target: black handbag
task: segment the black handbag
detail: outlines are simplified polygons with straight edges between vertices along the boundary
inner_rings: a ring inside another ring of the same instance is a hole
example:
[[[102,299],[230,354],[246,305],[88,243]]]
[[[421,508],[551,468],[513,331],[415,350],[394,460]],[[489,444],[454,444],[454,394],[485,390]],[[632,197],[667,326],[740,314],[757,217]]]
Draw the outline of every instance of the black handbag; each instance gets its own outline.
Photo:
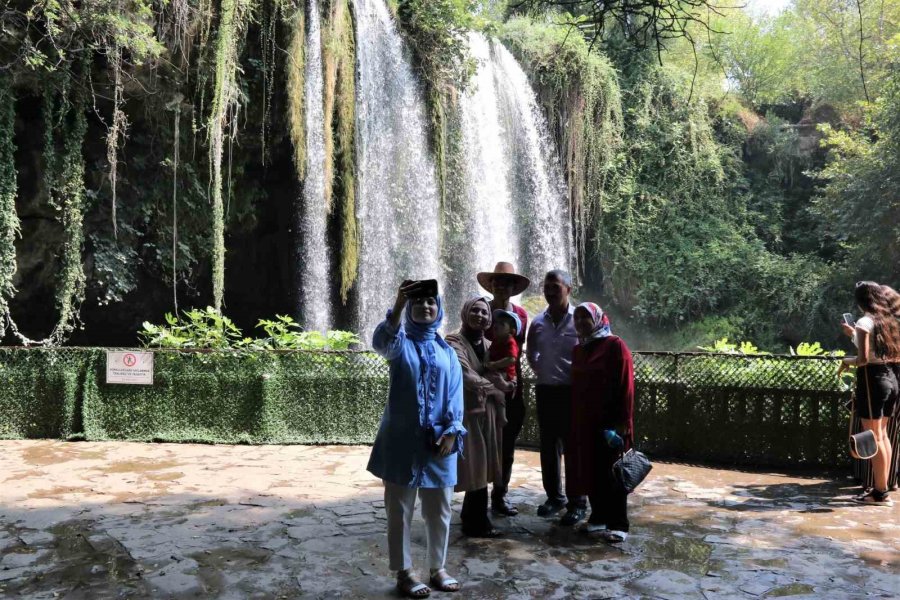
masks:
[[[626,452],[613,464],[612,469],[613,476],[618,485],[628,494],[633,492],[647,476],[652,469],[652,464],[646,455],[632,448]]]
[[[874,432],[871,430],[866,430],[856,434],[852,434],[852,425],[853,419],[851,414],[851,420],[849,440],[850,452],[851,456],[856,459],[865,460],[871,459],[877,454],[878,450]],[[867,398],[869,409],[869,417],[873,415],[871,400],[871,393],[868,375],[868,370],[864,367],[857,371],[857,378],[859,375],[859,370],[863,371],[862,375],[865,379],[866,385]],[[854,393],[853,398],[855,405],[856,396]]]

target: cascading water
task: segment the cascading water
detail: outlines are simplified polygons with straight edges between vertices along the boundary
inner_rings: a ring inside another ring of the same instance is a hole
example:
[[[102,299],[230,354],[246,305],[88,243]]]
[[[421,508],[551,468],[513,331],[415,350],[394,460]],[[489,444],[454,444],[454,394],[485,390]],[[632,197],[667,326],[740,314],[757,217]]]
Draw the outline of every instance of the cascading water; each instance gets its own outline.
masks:
[[[443,278],[439,262],[439,200],[434,161],[429,147],[425,103],[401,38],[384,0],[355,0],[357,33],[357,56],[359,72],[357,95],[358,188],[357,211],[361,241],[358,284],[360,333],[365,341],[370,340],[374,327],[384,316],[385,309],[392,305],[398,284],[402,279]]]
[[[505,150],[508,154],[511,191],[516,217],[516,236],[520,243],[523,262],[520,269],[535,282],[539,282],[549,269],[568,269],[574,252],[572,242],[570,220],[565,184],[557,152],[544,115],[524,71],[508,50],[500,42],[492,41],[490,45],[490,62],[498,95],[499,111],[504,133]],[[539,293],[539,289],[532,287],[532,293]]]
[[[467,212],[464,218],[471,236],[471,246],[462,249],[466,259],[457,268],[472,278],[477,271],[490,269],[499,260],[512,262],[533,281],[538,282],[546,271],[556,268],[567,269],[572,255],[569,216],[563,179],[556,151],[535,94],[523,70],[501,43],[488,41],[481,33],[469,33],[469,50],[480,65],[470,88],[460,99],[460,123],[465,173],[459,205]],[[536,285],[530,292],[540,293]]]
[[[480,65],[468,91],[461,96],[459,105],[461,136],[465,171],[461,203],[465,210],[465,220],[472,239],[464,269],[473,274],[479,271],[491,270],[498,260],[508,261],[520,267],[520,240],[516,234],[516,216],[513,205],[512,164],[509,149],[509,137],[501,121],[498,85],[505,84],[497,69],[488,40],[480,34],[469,33],[469,50]]]
[[[306,45],[305,82],[304,94],[307,162],[303,193],[301,215],[301,235],[303,242],[303,260],[300,266],[301,272],[300,308],[301,324],[308,330],[324,331],[331,327],[331,309],[330,294],[331,272],[327,233],[327,208],[325,200],[325,179],[324,170],[325,154],[322,55],[321,31],[318,0],[308,0],[308,28]]]

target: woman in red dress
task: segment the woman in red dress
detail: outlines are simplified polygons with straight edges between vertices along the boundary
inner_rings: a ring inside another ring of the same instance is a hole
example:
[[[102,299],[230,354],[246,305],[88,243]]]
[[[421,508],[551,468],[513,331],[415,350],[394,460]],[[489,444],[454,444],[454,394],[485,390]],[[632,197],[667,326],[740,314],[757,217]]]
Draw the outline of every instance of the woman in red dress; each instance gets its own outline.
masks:
[[[569,449],[566,458],[566,494],[571,497],[584,494],[588,495],[591,507],[591,515],[585,530],[615,544],[625,541],[629,528],[627,513],[627,494],[613,478],[611,468],[614,462],[633,445],[634,370],[631,352],[622,339],[611,334],[609,319],[598,305],[587,302],[579,305],[574,311],[574,325],[581,341],[573,350],[572,377],[572,417]]]

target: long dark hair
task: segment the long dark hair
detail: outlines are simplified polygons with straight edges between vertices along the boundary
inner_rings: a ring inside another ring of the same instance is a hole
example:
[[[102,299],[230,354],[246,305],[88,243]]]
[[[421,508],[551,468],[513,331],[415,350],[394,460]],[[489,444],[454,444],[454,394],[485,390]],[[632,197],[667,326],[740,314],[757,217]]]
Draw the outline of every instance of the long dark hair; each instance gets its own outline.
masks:
[[[856,284],[854,296],[859,307],[872,316],[875,325],[873,333],[873,346],[876,356],[883,359],[900,360],[900,294],[892,288],[870,281],[861,281]]]

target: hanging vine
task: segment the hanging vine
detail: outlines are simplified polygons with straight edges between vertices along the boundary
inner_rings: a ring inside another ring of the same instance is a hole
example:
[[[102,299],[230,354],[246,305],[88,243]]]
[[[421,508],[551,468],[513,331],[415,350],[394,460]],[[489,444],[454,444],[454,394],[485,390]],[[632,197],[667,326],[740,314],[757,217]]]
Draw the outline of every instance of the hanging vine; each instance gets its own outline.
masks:
[[[295,170],[300,181],[305,180],[306,164],[305,98],[305,12],[301,6],[289,21],[291,29],[291,36],[286,63],[287,81],[288,120],[292,144]]]
[[[322,61],[323,65],[323,110],[325,134],[324,160],[325,186],[324,194],[326,205],[330,209],[333,193],[335,153],[335,136],[327,134],[334,131],[338,71],[353,46],[348,46],[345,29],[349,24],[344,15],[346,8],[343,0],[334,0],[323,10],[324,20],[322,31],[323,43]]]
[[[178,244],[177,194],[178,190],[178,169],[180,154],[180,132],[181,102],[182,98],[180,94],[171,104],[174,114],[173,155],[173,179],[172,202],[172,276],[173,302],[174,314],[178,315],[177,270]]]
[[[275,77],[277,42],[276,36],[278,24],[282,17],[282,0],[269,0],[262,4],[259,28],[261,62],[263,79],[263,110],[260,135],[261,141],[261,160],[264,167],[269,161],[268,155],[269,149],[267,144],[271,122],[271,113],[272,103],[275,87]]]
[[[126,114],[122,109],[124,102],[124,85],[122,79],[122,50],[120,44],[116,43],[109,54],[111,64],[113,71],[113,111],[111,121],[107,131],[107,161],[109,168],[108,177],[111,190],[111,215],[114,238],[118,239],[117,212],[117,173],[119,144],[125,137],[128,125]]]
[[[15,147],[14,143],[15,99],[10,89],[8,80],[4,77],[0,81],[0,341],[5,335],[7,324],[10,320],[9,303],[16,291],[12,281],[16,271],[16,252],[14,242],[20,230],[15,203],[17,192],[17,176],[14,157]]]
[[[359,235],[356,217],[355,148],[355,87],[356,63],[355,38],[351,13],[348,0],[333,0],[325,12],[327,18],[323,28],[324,101],[325,139],[325,200],[330,213],[333,209],[335,202],[339,203],[337,216],[339,225],[340,246],[340,295],[345,304],[357,277],[359,257]]]
[[[213,306],[221,312],[224,299],[225,253],[224,233],[225,223],[223,188],[222,163],[226,133],[230,130],[233,136],[239,104],[239,90],[236,75],[238,71],[238,48],[240,37],[244,30],[251,8],[251,0],[222,0],[221,11],[215,54],[215,78],[209,124],[209,150],[212,186],[213,222],[212,243],[213,265],[212,269],[213,289]]]
[[[85,165],[82,151],[87,125],[85,111],[86,107],[85,86],[76,84],[68,98],[68,88],[64,83],[61,93],[56,93],[51,85],[45,86],[44,99],[46,183],[51,206],[57,211],[66,237],[60,252],[60,267],[57,286],[58,321],[48,338],[39,343],[47,345],[58,345],[65,341],[72,331],[79,326],[79,311],[85,292],[85,276],[82,263],[82,248],[84,240],[83,223]],[[85,61],[81,72],[86,73],[88,66]],[[62,154],[57,153],[57,144],[62,146]]]
[[[573,132],[561,127],[564,136],[570,136],[565,145],[570,185],[570,208],[575,234],[577,266],[580,273],[585,273],[585,259],[593,249],[591,245],[595,243],[594,235],[600,212],[612,189],[611,180],[616,174],[616,157],[622,144],[624,133],[622,103],[617,74],[609,62],[595,55],[589,55],[586,65],[579,74],[574,93],[570,95],[568,112],[574,115],[576,124]]]

